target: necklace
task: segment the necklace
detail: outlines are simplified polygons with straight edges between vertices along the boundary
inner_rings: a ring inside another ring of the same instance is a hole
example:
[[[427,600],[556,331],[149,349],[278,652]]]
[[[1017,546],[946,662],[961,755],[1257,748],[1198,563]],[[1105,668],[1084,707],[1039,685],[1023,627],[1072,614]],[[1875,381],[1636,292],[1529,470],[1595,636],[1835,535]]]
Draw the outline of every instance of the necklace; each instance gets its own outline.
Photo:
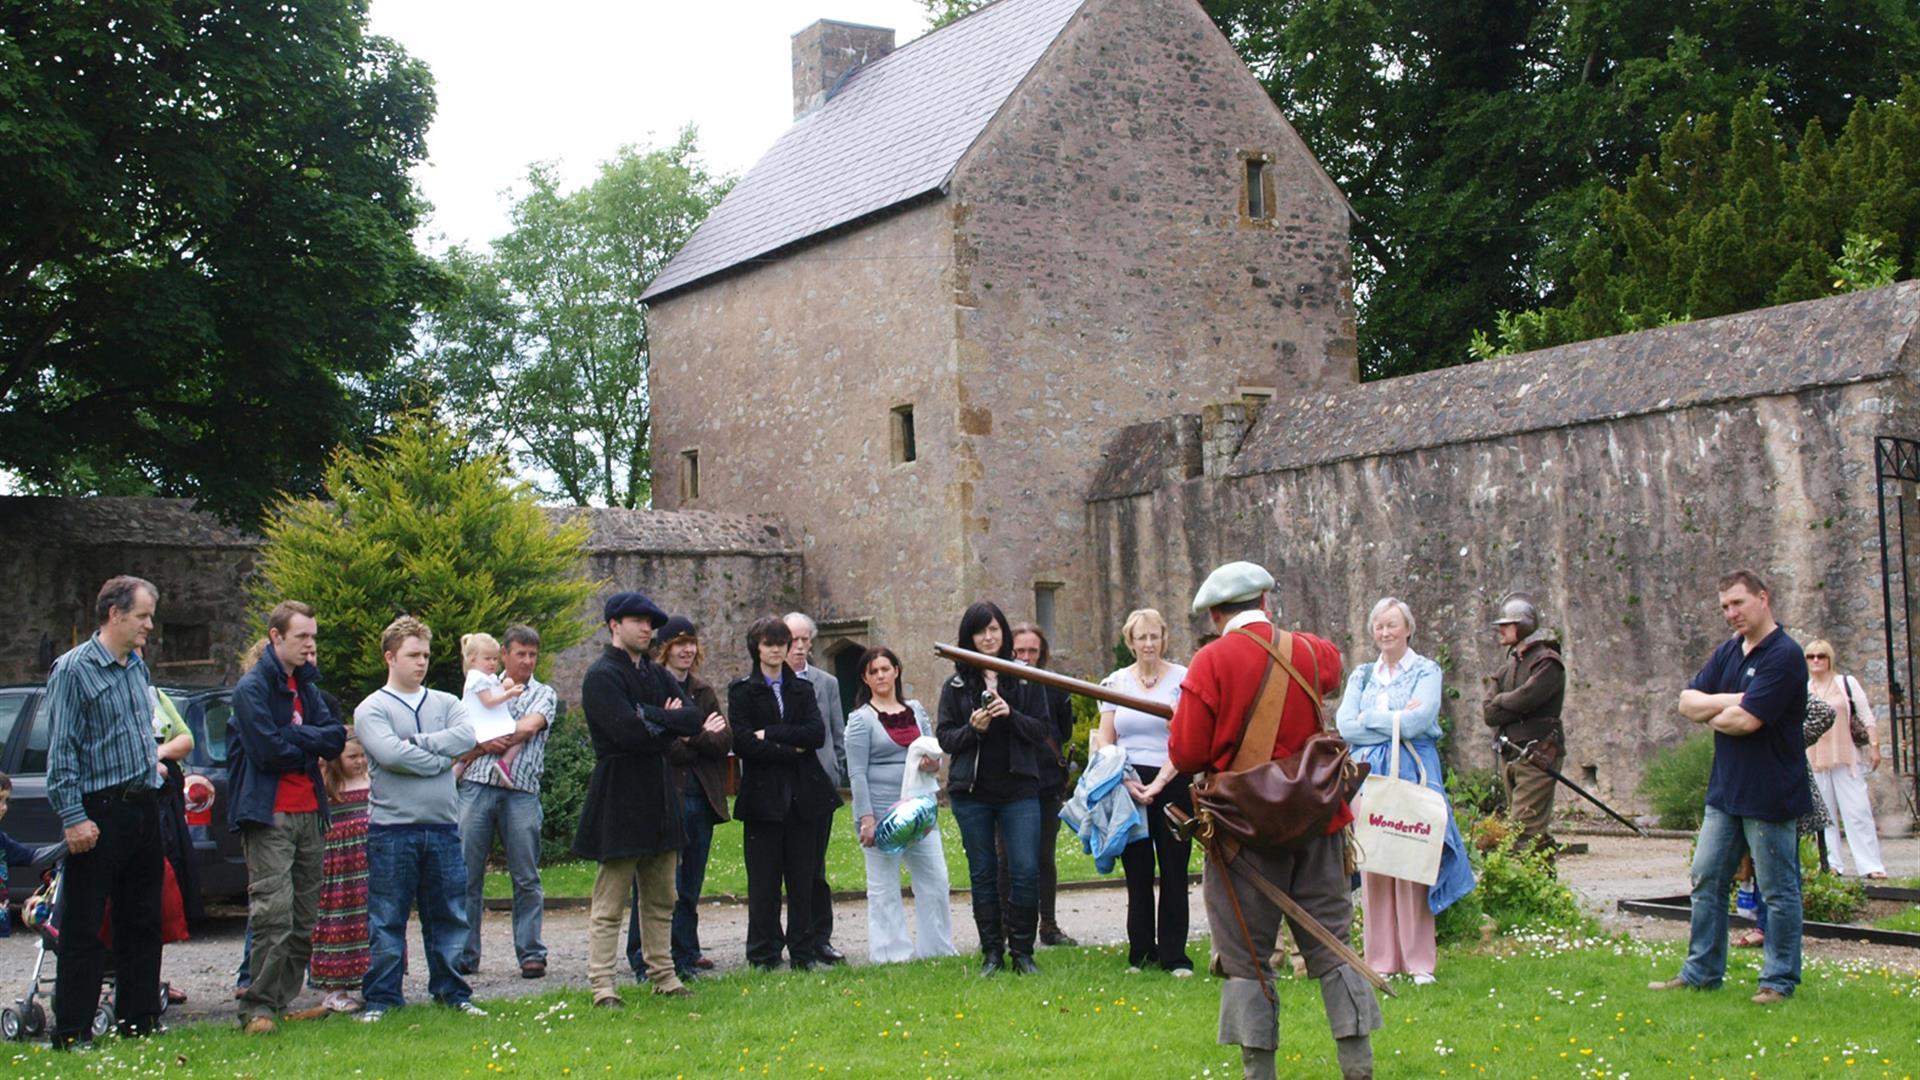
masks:
[[[1136,661],[1135,668],[1136,676],[1143,689],[1152,690],[1166,673],[1168,667],[1164,664],[1160,665],[1158,671],[1150,677],[1146,674],[1143,666]]]

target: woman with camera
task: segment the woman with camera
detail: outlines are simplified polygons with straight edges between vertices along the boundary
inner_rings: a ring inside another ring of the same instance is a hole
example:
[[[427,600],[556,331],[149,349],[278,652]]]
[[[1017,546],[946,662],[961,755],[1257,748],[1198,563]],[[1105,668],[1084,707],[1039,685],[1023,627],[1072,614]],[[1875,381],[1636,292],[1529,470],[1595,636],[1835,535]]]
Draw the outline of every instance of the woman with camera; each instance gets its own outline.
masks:
[[[956,663],[956,674],[943,686],[938,709],[937,739],[950,758],[949,787],[952,815],[959,826],[968,864],[973,914],[982,945],[982,976],[994,974],[1010,961],[1016,974],[1038,973],[1032,959],[1038,923],[1039,755],[1046,752],[1048,705],[1038,687],[1020,680]],[[1011,660],[1012,636],[1007,618],[995,604],[982,601],[970,606],[962,616],[958,637],[961,647]],[[996,829],[1005,842],[1009,874],[1008,896],[1000,896],[997,877]]]

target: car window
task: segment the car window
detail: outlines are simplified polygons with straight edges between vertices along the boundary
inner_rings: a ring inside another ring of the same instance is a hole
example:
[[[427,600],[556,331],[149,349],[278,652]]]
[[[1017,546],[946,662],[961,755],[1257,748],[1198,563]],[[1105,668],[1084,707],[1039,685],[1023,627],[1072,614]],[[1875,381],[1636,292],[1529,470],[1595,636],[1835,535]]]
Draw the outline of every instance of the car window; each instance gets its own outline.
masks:
[[[185,718],[195,738],[195,748],[191,758],[198,764],[224,764],[227,759],[227,744],[229,723],[231,716],[231,698],[199,698],[190,705]]]
[[[0,693],[0,749],[4,748],[10,739],[31,697],[31,693]]]
[[[51,731],[51,711],[42,708],[28,732],[25,747],[18,770],[24,774],[44,774],[46,770]]]

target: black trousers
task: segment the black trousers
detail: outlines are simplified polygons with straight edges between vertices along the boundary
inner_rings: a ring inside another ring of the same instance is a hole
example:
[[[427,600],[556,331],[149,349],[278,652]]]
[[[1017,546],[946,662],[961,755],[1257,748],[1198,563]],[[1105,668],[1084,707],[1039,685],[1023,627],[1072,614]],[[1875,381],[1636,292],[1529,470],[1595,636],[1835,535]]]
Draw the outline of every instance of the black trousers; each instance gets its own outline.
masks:
[[[1177,774],[1148,807],[1143,808],[1148,820],[1148,837],[1125,846],[1121,856],[1128,896],[1127,921],[1130,966],[1151,962],[1167,970],[1194,967],[1185,950],[1190,919],[1188,900],[1188,865],[1192,842],[1178,838],[1163,810],[1169,802],[1191,814],[1190,777]],[[1154,894],[1157,861],[1160,888],[1157,905]]]
[[[810,946],[815,955],[830,945],[834,919],[833,910],[832,889],[825,875],[826,853],[832,839],[836,814],[828,814],[819,820],[815,837],[817,852],[811,891],[812,911],[811,925],[812,935]]]
[[[53,1043],[58,1049],[79,1040],[89,1040],[104,973],[105,950],[98,939],[109,898],[112,902],[113,969],[116,977],[116,1011],[121,1032],[144,1035],[155,1027],[159,1011],[164,848],[156,799],[129,802],[112,795],[85,795],[82,807],[101,833],[95,846],[85,853],[68,856],[65,862],[55,998]]]
[[[743,823],[743,850],[748,886],[748,921],[745,952],[749,963],[770,968],[781,963],[783,947],[795,967],[811,964],[815,958],[813,898],[818,866],[820,821],[791,819],[777,823],[748,821]],[[783,935],[780,917],[783,884],[787,908],[787,930]]]

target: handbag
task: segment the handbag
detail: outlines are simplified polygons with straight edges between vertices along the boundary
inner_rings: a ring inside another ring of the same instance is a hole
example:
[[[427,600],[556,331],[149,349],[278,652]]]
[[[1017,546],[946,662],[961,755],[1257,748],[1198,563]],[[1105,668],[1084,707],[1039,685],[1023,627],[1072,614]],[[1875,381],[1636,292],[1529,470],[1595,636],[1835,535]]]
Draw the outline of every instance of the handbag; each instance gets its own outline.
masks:
[[[1364,781],[1355,809],[1354,840],[1361,853],[1360,866],[1368,872],[1431,886],[1437,879],[1450,814],[1444,797],[1429,787],[1424,760],[1416,753],[1412,754],[1419,772],[1419,783],[1400,778],[1398,773],[1401,745],[1399,716],[1394,717],[1388,774],[1373,774]]]
[[[1227,771],[1213,772],[1195,781],[1190,791],[1197,817],[1208,816],[1215,833],[1243,847],[1267,853],[1289,853],[1304,842],[1325,836],[1337,814],[1356,795],[1370,768],[1351,760],[1346,742],[1326,730],[1323,699],[1318,689],[1317,655],[1314,683],[1309,683],[1286,657],[1292,647],[1292,634],[1275,628],[1277,644],[1237,627],[1236,631],[1261,645],[1273,660],[1266,670],[1252,713]],[[1309,737],[1297,753],[1275,761],[1271,756],[1291,681],[1307,690],[1321,728]],[[1276,668],[1285,675],[1274,679]]]
[[[1869,732],[1861,715],[1862,711],[1854,699],[1853,692],[1856,682],[1851,676],[1841,676],[1843,689],[1850,711],[1849,732],[1852,743],[1857,747],[1867,746],[1872,740]]]

